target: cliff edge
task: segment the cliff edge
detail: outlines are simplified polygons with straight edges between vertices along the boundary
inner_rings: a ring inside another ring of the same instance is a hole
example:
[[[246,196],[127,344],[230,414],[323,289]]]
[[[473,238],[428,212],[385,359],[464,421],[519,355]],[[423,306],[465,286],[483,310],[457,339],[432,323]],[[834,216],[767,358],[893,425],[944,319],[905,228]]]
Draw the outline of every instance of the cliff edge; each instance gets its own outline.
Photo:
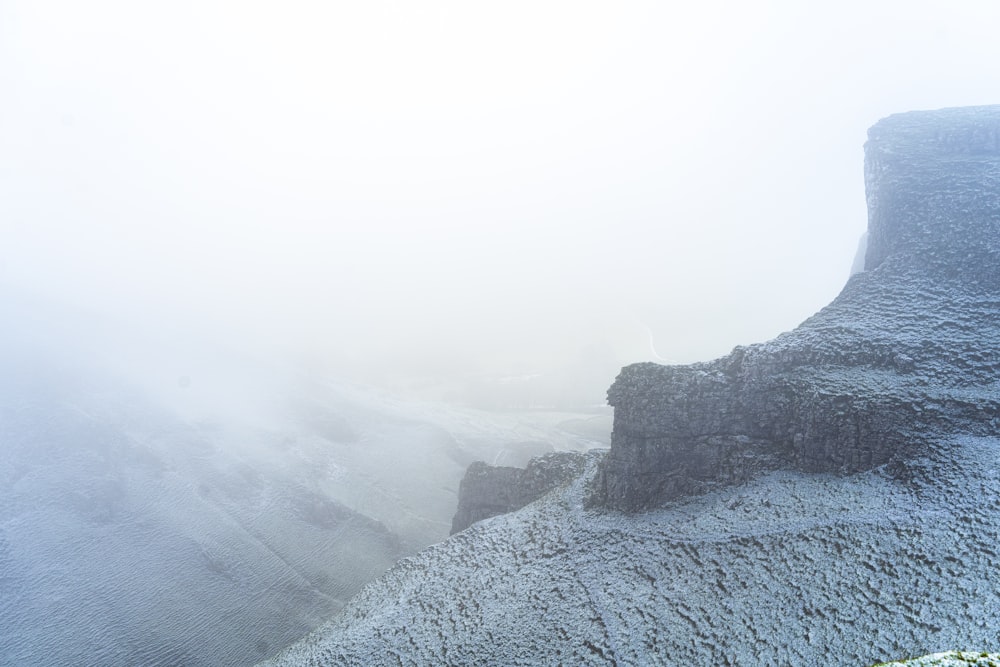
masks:
[[[871,226],[865,271],[851,278],[836,301],[795,330],[765,344],[742,348],[715,362],[685,366],[632,365],[623,370],[608,394],[615,409],[614,438],[608,456],[588,455],[583,473],[516,511],[481,522],[397,565],[363,590],[328,624],[266,664],[271,666],[472,665],[870,665],[898,656],[930,654],[944,647],[991,647],[1000,633],[1000,589],[993,584],[1000,555],[1000,445],[997,372],[1000,326],[997,268],[1000,215],[1000,151],[997,144],[1000,106],[902,114],[879,122],[871,131],[865,160]],[[969,664],[983,655],[951,653],[911,662],[948,665],[957,656]]]
[[[1000,243],[1000,105],[903,113],[888,117],[871,128],[865,148],[865,178],[869,217],[865,271],[852,276],[836,300],[797,328],[767,343],[737,348],[727,356],[711,362],[677,366],[643,363],[624,367],[607,394],[615,411],[611,450],[600,470],[592,502],[619,510],[636,511],[720,485],[741,483],[769,470],[852,473],[888,464],[893,474],[904,478],[913,473],[908,464],[948,434],[991,435],[1000,427],[1000,394],[991,390],[1000,375]]]

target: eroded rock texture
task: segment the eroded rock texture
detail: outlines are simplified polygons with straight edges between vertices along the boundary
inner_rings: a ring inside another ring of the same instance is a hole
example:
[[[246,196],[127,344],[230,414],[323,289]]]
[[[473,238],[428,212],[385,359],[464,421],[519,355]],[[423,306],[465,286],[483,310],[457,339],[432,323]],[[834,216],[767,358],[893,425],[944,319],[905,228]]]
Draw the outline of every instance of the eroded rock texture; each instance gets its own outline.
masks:
[[[1000,555],[1000,433],[996,432],[998,313],[994,201],[997,152],[990,129],[1000,121],[1000,108],[984,108],[898,115],[873,127],[868,150],[868,184],[873,223],[866,271],[851,279],[840,298],[796,330],[767,344],[739,349],[717,362],[681,367],[638,365],[626,368],[610,391],[617,417],[610,460],[592,451],[581,476],[517,511],[477,525],[398,564],[355,597],[331,622],[265,665],[276,667],[370,665],[662,665],[666,666],[861,665],[953,647],[990,649],[1000,635],[1000,588],[994,584]],[[594,493],[615,507],[638,508],[712,485],[720,487],[632,515],[585,506]],[[871,469],[883,461],[897,464],[851,475],[813,474],[801,471]],[[740,486],[720,484],[757,476]]]
[[[573,452],[558,452],[548,454],[532,459],[525,468],[494,466],[481,462],[475,462],[470,465],[460,485],[458,509],[452,523],[451,534],[456,533],[481,520],[519,509],[579,475],[583,471],[586,459],[585,454]]]
[[[901,484],[874,471],[847,476],[777,471],[740,486],[727,487],[633,516],[583,509],[585,487],[598,456],[593,454],[587,471],[576,481],[515,512],[476,525],[400,563],[361,592],[331,622],[269,663],[268,667],[547,665],[702,667],[819,666],[867,666],[901,656],[918,655],[954,646],[991,649],[1000,635],[1000,588],[995,585],[1000,535],[1000,499],[995,482],[1000,459],[1000,438],[968,438],[951,442],[951,451],[933,465],[938,474],[913,486]]]
[[[953,432],[989,436],[1000,426],[1000,394],[994,391],[1000,372],[1000,106],[903,113],[882,120],[869,130],[865,164],[869,225],[865,271],[852,277],[836,300],[798,328],[764,344],[742,347],[713,362],[679,366],[637,364],[624,368],[607,394],[615,413],[611,450],[597,480],[596,502],[632,512],[719,484],[739,483],[770,469],[788,468],[813,472],[856,472],[889,463],[896,474],[908,474],[907,462],[925,453],[929,444]]]

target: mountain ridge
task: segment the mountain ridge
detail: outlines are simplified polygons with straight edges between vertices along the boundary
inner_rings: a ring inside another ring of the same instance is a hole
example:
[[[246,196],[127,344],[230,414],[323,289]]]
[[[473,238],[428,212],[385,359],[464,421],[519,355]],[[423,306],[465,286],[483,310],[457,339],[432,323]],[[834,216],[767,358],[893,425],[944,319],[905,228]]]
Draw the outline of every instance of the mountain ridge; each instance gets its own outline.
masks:
[[[942,433],[990,434],[1000,422],[1000,400],[985,391],[965,391],[1000,379],[1000,353],[982,340],[1000,340],[1000,121],[1000,106],[903,113],[882,120],[869,130],[865,167],[870,239],[863,272],[852,276],[834,301],[794,329],[768,342],[742,347],[717,360],[685,366],[638,364],[625,367],[607,393],[615,412],[611,452],[599,478],[598,502],[632,512],[719,483],[740,483],[764,470],[788,468],[812,472],[856,472],[891,463],[902,475],[907,462]]]
[[[851,276],[839,297],[799,327],[766,343],[739,348],[719,360],[684,366],[629,365],[608,391],[615,410],[611,450],[591,453],[583,474],[516,512],[487,519],[399,564],[365,588],[328,624],[265,665],[271,666],[469,664],[693,665],[864,664],[951,648],[990,646],[1000,630],[1000,593],[989,583],[1000,563],[1000,495],[995,484],[1000,468],[1000,118],[1000,106],[903,113],[880,121],[870,130],[865,167],[870,236],[864,272]]]

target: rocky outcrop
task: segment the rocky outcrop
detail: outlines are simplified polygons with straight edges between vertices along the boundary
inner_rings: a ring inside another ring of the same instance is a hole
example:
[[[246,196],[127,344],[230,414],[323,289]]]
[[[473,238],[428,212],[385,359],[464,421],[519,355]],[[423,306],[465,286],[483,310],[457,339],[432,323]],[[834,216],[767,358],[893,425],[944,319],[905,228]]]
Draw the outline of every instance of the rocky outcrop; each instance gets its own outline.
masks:
[[[481,462],[475,462],[470,465],[460,485],[458,509],[453,519],[451,533],[456,533],[481,520],[520,509],[561,485],[578,476],[583,470],[587,458],[585,454],[574,452],[555,452],[532,459],[525,468],[494,466]]]
[[[997,151],[989,150],[989,132],[967,131],[1000,121],[1000,108],[897,115],[874,127],[868,147],[868,184],[873,226],[896,230],[871,236],[866,271],[852,278],[838,299],[796,330],[764,345],[741,348],[716,362],[671,368],[645,363],[625,368],[609,393],[615,409],[614,442],[607,459],[591,453],[583,474],[518,511],[478,524],[400,563],[361,592],[329,623],[267,664],[274,667],[423,664],[588,665],[869,665],[898,656],[927,654],[945,647],[991,647],[1000,633],[1000,588],[992,584],[1000,554],[1000,434],[996,418],[1000,307],[994,248],[998,218],[993,212]],[[626,510],[662,505],[634,515],[586,507],[588,497]],[[893,465],[853,475],[809,474],[801,471],[852,471],[887,463]],[[710,487],[711,491],[663,504],[664,499]]]
[[[990,390],[1000,377],[1000,106],[903,113],[883,120],[870,129],[864,168],[870,221],[864,271],[852,277],[835,301],[793,331],[764,344],[736,348],[731,354],[713,362],[679,366],[640,364],[625,367],[607,393],[615,411],[611,451],[598,477],[594,502],[632,512],[720,484],[738,483],[772,469],[850,473],[890,464],[896,474],[908,475],[907,462],[927,452],[928,445],[948,433],[990,435],[1000,427],[1000,394]]]

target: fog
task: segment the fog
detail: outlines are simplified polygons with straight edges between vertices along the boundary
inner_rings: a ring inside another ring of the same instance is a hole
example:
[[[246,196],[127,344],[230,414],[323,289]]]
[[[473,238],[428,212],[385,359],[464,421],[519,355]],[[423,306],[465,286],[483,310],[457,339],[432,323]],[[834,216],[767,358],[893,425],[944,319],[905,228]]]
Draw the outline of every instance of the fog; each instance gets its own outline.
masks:
[[[603,396],[621,365],[638,361],[689,362],[711,358],[794,327],[834,298],[848,277],[866,221],[862,147],[870,124],[898,111],[997,102],[1000,6],[986,2],[520,2],[286,2],[0,0],[0,664],[250,664],[273,654],[335,614],[357,590],[399,559],[448,536],[464,471],[473,460],[520,466],[537,454],[608,446],[612,419]]]
[[[170,2],[2,0],[0,9],[0,282],[5,292],[89,315],[134,340],[196,340],[237,353],[353,381],[402,387],[469,383],[471,378],[543,375],[600,358],[587,382],[604,388],[620,364],[645,360],[696,361],[777,335],[824,306],[842,288],[866,222],[862,164],[865,129],[882,116],[903,110],[995,102],[1000,49],[993,33],[1000,9],[990,2],[694,3],[444,2]]]

